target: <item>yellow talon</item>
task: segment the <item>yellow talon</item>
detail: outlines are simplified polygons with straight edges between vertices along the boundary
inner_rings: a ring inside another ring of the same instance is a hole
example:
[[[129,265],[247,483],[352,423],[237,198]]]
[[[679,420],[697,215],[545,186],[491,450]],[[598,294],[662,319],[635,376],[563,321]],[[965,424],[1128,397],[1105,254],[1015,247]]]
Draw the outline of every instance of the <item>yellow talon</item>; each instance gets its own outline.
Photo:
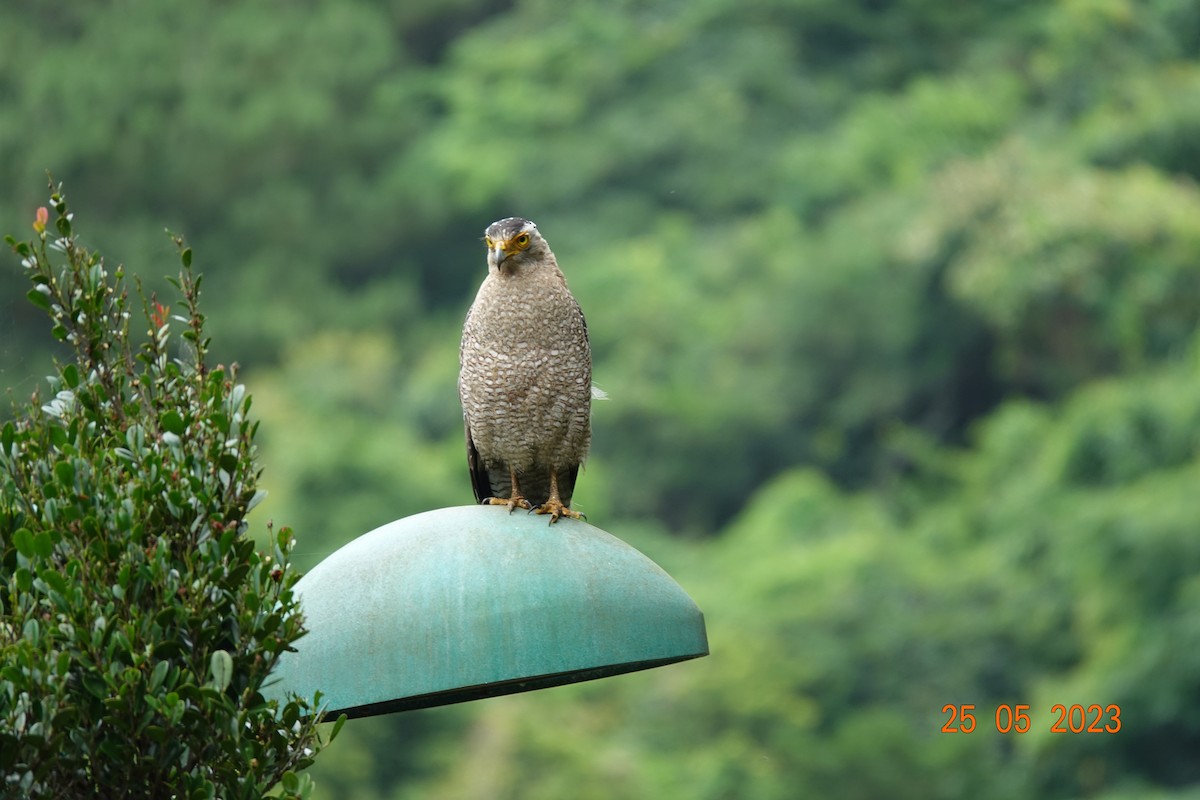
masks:
[[[561,517],[569,517],[573,519],[586,520],[585,515],[580,512],[574,511],[562,504],[558,497],[552,496],[546,503],[532,510],[535,514],[550,514],[550,524],[554,524]]]
[[[517,507],[528,510],[532,508],[531,504],[523,497],[519,495],[515,495],[510,498],[489,497],[484,500],[482,504],[506,506],[510,514]]]

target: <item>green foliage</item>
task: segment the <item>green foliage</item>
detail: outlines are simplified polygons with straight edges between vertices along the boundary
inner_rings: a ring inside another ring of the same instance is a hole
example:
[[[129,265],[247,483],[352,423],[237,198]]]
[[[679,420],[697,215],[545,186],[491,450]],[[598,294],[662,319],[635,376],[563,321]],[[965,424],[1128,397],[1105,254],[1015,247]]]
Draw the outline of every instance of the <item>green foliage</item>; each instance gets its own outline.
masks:
[[[473,720],[462,761],[474,766],[423,782],[409,797],[750,797],[1072,798],[1129,796],[1130,787],[1186,787],[1200,780],[1192,756],[1200,740],[1193,713],[1200,702],[1196,603],[1200,582],[1200,549],[1192,500],[1200,473],[1200,381],[1193,361],[1175,369],[1087,387],[1058,408],[1019,402],[1000,408],[962,451],[940,450],[915,483],[932,477],[921,500],[898,514],[885,494],[844,494],[814,470],[787,471],[762,489],[716,542],[689,546],[642,532],[633,540],[683,582],[706,612],[713,655],[700,661],[589,685],[487,703]],[[1054,704],[1119,704],[1123,722],[1118,734],[1051,734]],[[978,728],[971,734],[943,733],[945,704],[975,704]],[[1002,734],[995,729],[998,706],[1029,704],[1031,732]],[[494,760],[484,789],[469,777]]]
[[[997,340],[998,367],[1006,384],[1040,395],[1057,396],[1089,379],[1141,366],[1172,355],[1186,344],[1200,315],[1200,225],[1200,196],[1192,187],[1141,166],[1116,171],[1081,168],[1060,158],[1032,154],[1026,143],[1013,142],[986,158],[958,163],[933,176],[928,215],[908,232],[908,256],[918,260],[948,260],[946,281],[951,292],[987,321]]]
[[[466,474],[460,410],[447,406],[443,397],[422,397],[420,380],[406,381],[404,377],[434,371],[439,382],[453,381],[457,371],[457,331],[447,331],[446,341],[426,358],[401,360],[389,337],[370,333],[317,335],[285,354],[279,370],[256,383],[256,409],[274,424],[262,433],[262,445],[290,466],[290,481],[272,494],[264,506],[273,516],[281,506],[313,528],[346,539],[401,516],[457,503],[462,500],[456,488]],[[297,563],[307,567],[317,564],[329,550],[296,552]],[[341,464],[335,475],[330,473],[329,464]],[[379,497],[391,498],[386,508],[379,503]],[[335,506],[328,501],[331,493],[340,499]]]
[[[461,319],[484,272],[477,236],[491,219],[521,213],[540,222],[589,318],[597,381],[613,399],[594,408],[594,449],[575,497],[592,521],[647,550],[693,592],[709,616],[713,657],[641,675],[456,708],[357,722],[314,769],[328,797],[792,796],[1179,797],[1194,795],[1195,635],[1196,324],[1200,316],[1200,4],[1185,0],[960,3],[952,0],[819,0],[548,2],[319,0],[261,6],[131,0],[119,5],[0,4],[0,186],[0,216],[23,221],[45,167],[65,171],[126,263],[155,263],[169,247],[153,229],[185,226],[206,258],[206,298],[221,352],[253,373],[274,518],[302,519],[310,533],[295,561],[312,564],[361,531],[415,510],[470,501],[454,382]],[[21,387],[43,346],[41,310],[0,280],[0,372]],[[1022,736],[939,734],[944,703],[974,703],[987,714],[999,703],[1033,703],[1038,730]],[[1048,735],[1051,704],[1121,702],[1128,726],[1116,736]]]
[[[797,464],[817,465],[851,488],[888,480],[893,464],[881,441],[898,421],[939,441],[962,442],[972,422],[1011,395],[1060,398],[1088,380],[1173,357],[1198,307],[1195,175],[1196,10],[1188,2],[1100,0],[1062,4],[814,1],[576,4],[322,2],[273,8],[265,25],[261,8],[177,7],[137,0],[125,14],[102,6],[69,14],[47,8],[0,10],[7,54],[39,67],[12,85],[11,113],[0,114],[0,184],[25,187],[49,163],[71,171],[75,193],[97,208],[131,264],[159,259],[162,243],[144,235],[165,216],[186,226],[213,266],[206,273],[224,346],[250,368],[287,370],[333,331],[389,341],[405,380],[386,384],[394,404],[361,420],[414,443],[437,476],[461,470],[452,370],[409,368],[448,354],[483,268],[475,240],[485,222],[511,212],[540,221],[591,321],[598,381],[617,400],[596,413],[595,459],[608,476],[588,505],[605,516],[662,516],[678,531],[714,536],[764,480]],[[328,515],[347,485],[320,486],[284,468],[279,491]],[[382,463],[363,472],[353,445],[330,454],[352,489],[396,478]],[[30,345],[22,302],[0,360],[11,371]],[[69,75],[78,62],[92,65],[83,84]]]
[[[39,213],[33,242],[9,240],[31,282],[30,301],[50,314],[53,337],[70,345],[74,357],[49,378],[54,397],[44,404],[37,396],[0,430],[0,767],[6,793],[29,797],[257,797],[278,784],[287,798],[306,795],[311,782],[298,776],[319,745],[309,702],[299,699],[267,703],[260,692],[279,656],[304,633],[292,589],[299,575],[289,567],[291,530],[271,531],[268,551],[259,553],[247,532],[246,514],[261,500],[249,397],[231,369],[206,364],[209,343],[198,304],[200,277],[191,270],[192,251],[179,242],[182,270],[174,284],[181,296],[175,313],[152,298],[144,304],[148,338],[135,349],[123,268],[110,270],[99,254],[83,247],[73,230],[73,217],[59,188],[50,198],[54,220]]]

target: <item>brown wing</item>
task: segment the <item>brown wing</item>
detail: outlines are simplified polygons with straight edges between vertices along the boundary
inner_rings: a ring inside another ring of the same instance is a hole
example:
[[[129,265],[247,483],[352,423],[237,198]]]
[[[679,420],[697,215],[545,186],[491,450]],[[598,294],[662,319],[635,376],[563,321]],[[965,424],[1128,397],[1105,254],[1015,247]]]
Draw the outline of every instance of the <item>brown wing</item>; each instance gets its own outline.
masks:
[[[473,442],[469,427],[465,425],[465,433],[468,467],[476,502],[481,502],[490,497],[508,497],[510,490],[508,476],[491,476]],[[493,477],[500,479],[493,483]]]
[[[559,475],[559,487],[560,499],[564,505],[570,506],[576,481],[580,466],[579,464],[575,464]]]
[[[560,498],[564,505],[569,507],[572,500],[575,485],[580,467],[579,463],[570,466],[558,475],[558,486]],[[578,314],[582,327],[585,340],[588,344],[590,362],[590,338],[586,318],[581,307],[575,299],[573,295],[569,295],[575,310]],[[588,385],[588,391],[591,392],[590,377],[590,370],[589,368]]]

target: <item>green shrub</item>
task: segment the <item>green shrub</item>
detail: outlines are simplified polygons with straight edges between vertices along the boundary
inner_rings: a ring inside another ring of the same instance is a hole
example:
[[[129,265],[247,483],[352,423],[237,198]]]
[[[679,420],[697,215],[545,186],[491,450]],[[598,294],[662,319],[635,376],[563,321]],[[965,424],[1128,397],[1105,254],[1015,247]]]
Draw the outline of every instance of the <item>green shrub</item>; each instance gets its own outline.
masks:
[[[130,339],[131,308],[122,266],[111,271],[99,254],[80,245],[60,186],[33,224],[37,235],[28,243],[8,238],[33,286],[27,297],[51,316],[53,336],[74,351],[48,380],[54,397],[20,404],[0,430],[0,773],[5,794],[52,798],[100,797],[258,798],[275,786],[287,797],[307,796],[312,782],[297,775],[320,749],[313,703],[294,697],[284,704],[265,701],[260,692],[279,656],[304,633],[293,588],[299,576],[289,566],[292,532],[269,528],[269,551],[258,552],[244,519],[260,498],[249,396],[236,379],[236,367],[208,366],[204,319],[197,306],[201,278],[191,270],[191,251],[176,237],[183,268],[173,283],[181,297],[172,310],[139,292],[149,334],[139,346]]]

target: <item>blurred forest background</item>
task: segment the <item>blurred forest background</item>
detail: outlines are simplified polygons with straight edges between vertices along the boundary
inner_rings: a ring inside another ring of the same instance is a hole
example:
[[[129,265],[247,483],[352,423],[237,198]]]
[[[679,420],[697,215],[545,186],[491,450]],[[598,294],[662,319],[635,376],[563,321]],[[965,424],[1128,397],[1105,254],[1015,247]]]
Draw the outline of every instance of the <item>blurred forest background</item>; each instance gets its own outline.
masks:
[[[516,213],[538,221],[589,318],[597,381],[613,398],[595,407],[593,451],[574,505],[664,565],[706,610],[713,654],[707,659],[573,687],[350,723],[313,768],[320,798],[1075,798],[1200,798],[1200,5],[1191,0],[701,0],[675,1],[337,0],[248,3],[128,1],[0,5],[0,231],[26,237],[51,169],[99,249],[157,287],[178,261],[163,227],[185,234],[196,250],[217,358],[241,363],[260,422],[268,501],[256,518],[295,526],[306,568],[365,530],[413,512],[471,502],[455,385],[461,320],[486,270],[479,236],[491,220]],[[0,383],[24,398],[49,374],[50,336],[12,257],[0,282]],[[1119,733],[1050,733],[1055,703],[1120,705]],[[992,714],[999,704],[1031,704],[1031,732],[998,734]],[[976,705],[975,733],[941,733],[946,703]]]

